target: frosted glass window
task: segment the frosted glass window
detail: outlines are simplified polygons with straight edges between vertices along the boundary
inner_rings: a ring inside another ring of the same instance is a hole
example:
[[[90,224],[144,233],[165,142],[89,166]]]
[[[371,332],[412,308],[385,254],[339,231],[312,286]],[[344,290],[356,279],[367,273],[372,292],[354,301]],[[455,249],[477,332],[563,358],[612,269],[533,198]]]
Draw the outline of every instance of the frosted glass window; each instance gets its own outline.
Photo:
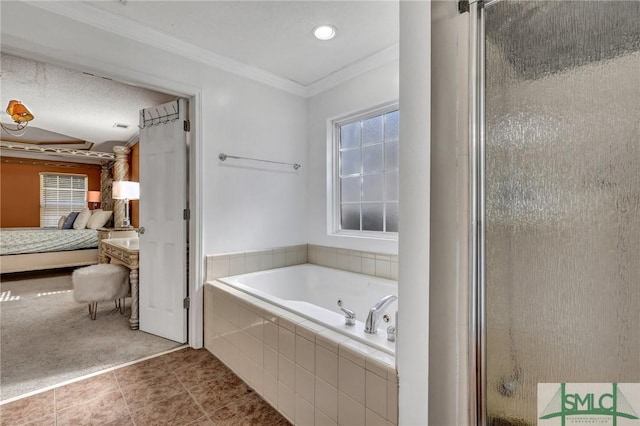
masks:
[[[384,167],[383,156],[383,148],[382,144],[377,144],[371,146],[363,147],[362,151],[363,163],[363,173],[373,173],[382,171]]]
[[[343,204],[341,207],[341,228],[347,230],[360,230],[360,204]]]
[[[385,217],[386,221],[385,227],[388,232],[398,232],[398,203],[386,203],[386,213]]]
[[[336,123],[336,135],[338,139],[333,145],[337,148],[338,172],[334,179],[334,186],[339,189],[335,199],[337,216],[334,220],[336,232],[341,230],[396,233],[398,220],[397,214],[398,190],[398,156],[399,142],[398,138],[399,110],[386,108],[386,110],[371,111],[352,119],[348,118]],[[394,216],[387,219],[387,211]],[[389,202],[393,204],[390,208],[386,207]]]
[[[360,142],[361,126],[359,122],[349,124],[341,127],[340,149],[360,147]]]
[[[367,120],[362,121],[362,144],[367,144],[378,143],[382,142],[383,138],[383,116],[377,116]]]
[[[362,230],[369,231],[383,231],[383,225],[384,217],[383,212],[384,204],[380,203],[374,204],[362,204]]]
[[[502,0],[485,8],[485,175],[485,234],[487,425],[538,424],[537,383],[640,383],[640,42],[640,1],[520,1]],[[610,418],[602,418],[601,423],[612,424]]]
[[[400,112],[397,111],[386,114],[384,118],[384,141],[394,141],[399,139],[399,113]]]
[[[351,177],[341,179],[341,186],[342,202],[359,202],[361,197],[361,176]]]
[[[61,216],[66,215],[74,211],[78,212],[88,207],[87,206],[86,196],[87,192],[87,183],[88,179],[87,175],[62,174],[40,173],[40,227],[56,227]]]
[[[374,174],[372,175],[367,175],[363,176],[363,182],[362,201],[383,201],[384,197],[384,186],[383,181],[384,175],[380,174]]]
[[[341,176],[356,174],[361,174],[361,150],[357,150],[350,150],[342,151],[340,155],[341,159],[340,164],[341,164],[340,171]]]
[[[391,171],[386,173],[385,174],[385,185],[386,195],[385,199],[388,201],[398,201],[398,171]]]
[[[385,158],[385,170],[397,170],[399,167],[399,144],[398,140],[393,142],[387,142],[384,144],[385,154],[384,152]]]

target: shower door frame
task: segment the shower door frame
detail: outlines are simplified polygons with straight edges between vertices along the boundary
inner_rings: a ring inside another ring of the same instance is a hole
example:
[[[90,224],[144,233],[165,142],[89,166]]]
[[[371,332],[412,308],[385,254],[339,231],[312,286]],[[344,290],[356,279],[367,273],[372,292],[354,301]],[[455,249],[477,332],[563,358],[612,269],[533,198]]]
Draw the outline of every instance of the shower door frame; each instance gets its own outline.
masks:
[[[469,2],[469,124],[469,166],[470,185],[469,189],[470,199],[470,234],[469,307],[469,420],[469,424],[486,426],[487,422],[486,325],[485,239],[485,33],[484,8],[502,0],[475,0]]]

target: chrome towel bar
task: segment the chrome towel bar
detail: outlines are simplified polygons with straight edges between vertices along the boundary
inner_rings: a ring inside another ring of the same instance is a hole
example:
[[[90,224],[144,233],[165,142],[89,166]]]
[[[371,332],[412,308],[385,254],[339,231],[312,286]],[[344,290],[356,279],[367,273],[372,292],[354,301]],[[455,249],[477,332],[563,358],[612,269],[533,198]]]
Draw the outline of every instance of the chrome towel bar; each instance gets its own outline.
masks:
[[[259,159],[246,157],[236,156],[229,155],[224,153],[220,153],[218,157],[221,161],[225,162],[228,158],[235,159],[239,159],[255,161],[271,163],[278,164],[288,165],[293,166],[294,170],[298,170],[301,166],[300,164],[296,163],[291,163],[269,160]]]

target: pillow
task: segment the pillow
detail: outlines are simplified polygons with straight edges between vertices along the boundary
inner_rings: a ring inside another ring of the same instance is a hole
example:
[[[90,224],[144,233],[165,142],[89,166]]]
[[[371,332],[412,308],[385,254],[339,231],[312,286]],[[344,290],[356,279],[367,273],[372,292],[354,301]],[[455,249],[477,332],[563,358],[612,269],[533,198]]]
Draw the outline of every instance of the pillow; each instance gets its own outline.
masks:
[[[73,225],[75,220],[79,213],[80,212],[71,212],[66,218],[62,228],[60,229],[73,229]]]
[[[73,229],[83,229],[86,227],[89,220],[92,214],[90,209],[86,208],[79,213],[75,220],[73,224]]]
[[[59,229],[63,229],[64,224],[67,216],[66,215],[62,215],[64,216],[61,216],[58,222],[57,228]]]
[[[111,211],[106,211],[99,209],[94,211],[89,220],[86,227],[90,229],[97,229],[102,227],[106,225],[110,218],[113,212]]]

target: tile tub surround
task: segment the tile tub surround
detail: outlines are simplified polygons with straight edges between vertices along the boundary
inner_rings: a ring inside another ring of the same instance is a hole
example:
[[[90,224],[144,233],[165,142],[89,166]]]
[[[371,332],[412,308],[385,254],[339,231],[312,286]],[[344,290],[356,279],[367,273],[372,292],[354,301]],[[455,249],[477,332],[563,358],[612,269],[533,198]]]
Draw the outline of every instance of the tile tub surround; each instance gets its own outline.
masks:
[[[355,341],[333,331],[218,282],[210,281],[205,286],[205,310],[204,315],[205,347],[237,374],[292,423],[304,425],[397,425],[397,411],[398,383],[394,357]]]
[[[307,244],[298,245],[242,252],[207,255],[206,262],[205,281],[209,281],[221,277],[241,274],[307,263]]]
[[[242,252],[206,255],[206,282],[217,278],[307,263],[394,280],[398,280],[398,256],[394,255],[336,248],[311,244],[298,245]]]
[[[355,250],[351,250],[308,244],[308,263],[316,264],[322,266],[389,279],[398,280],[398,255],[393,255]]]
[[[185,348],[152,358],[34,395],[0,405],[0,420],[2,425],[68,425],[91,424],[145,425],[178,425],[255,424],[279,426],[290,425],[287,421],[208,351]]]

